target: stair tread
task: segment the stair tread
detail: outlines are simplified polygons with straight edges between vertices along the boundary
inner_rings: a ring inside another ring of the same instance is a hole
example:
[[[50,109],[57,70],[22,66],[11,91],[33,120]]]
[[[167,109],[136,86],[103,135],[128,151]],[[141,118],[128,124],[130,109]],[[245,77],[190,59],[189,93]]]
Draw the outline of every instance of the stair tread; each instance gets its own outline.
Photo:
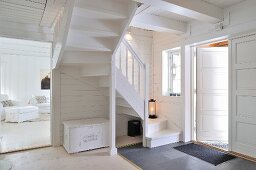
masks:
[[[155,119],[149,119],[148,123],[150,124],[148,125],[159,124],[163,122],[168,120],[164,118],[157,118]]]
[[[164,137],[172,136],[175,135],[179,135],[180,133],[180,131],[179,130],[167,129],[169,128],[165,129],[155,132],[151,134],[150,134],[148,138],[153,139],[158,139]]]

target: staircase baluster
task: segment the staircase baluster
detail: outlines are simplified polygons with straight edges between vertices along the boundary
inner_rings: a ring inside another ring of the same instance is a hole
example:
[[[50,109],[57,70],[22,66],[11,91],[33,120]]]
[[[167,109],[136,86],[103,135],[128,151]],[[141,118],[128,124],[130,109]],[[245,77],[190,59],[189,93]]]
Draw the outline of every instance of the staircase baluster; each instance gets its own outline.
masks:
[[[128,49],[126,47],[125,51],[126,49],[126,54],[125,52],[126,58],[126,77],[129,81],[128,74]]]
[[[134,78],[135,74],[134,73],[134,58],[132,54],[132,84],[135,88],[134,82]]]
[[[121,48],[123,45],[123,43],[121,43],[119,50],[120,51],[119,60],[119,68],[121,71],[122,73],[122,52]]]
[[[140,87],[141,89],[140,84],[140,65],[138,61],[138,91],[140,95]]]

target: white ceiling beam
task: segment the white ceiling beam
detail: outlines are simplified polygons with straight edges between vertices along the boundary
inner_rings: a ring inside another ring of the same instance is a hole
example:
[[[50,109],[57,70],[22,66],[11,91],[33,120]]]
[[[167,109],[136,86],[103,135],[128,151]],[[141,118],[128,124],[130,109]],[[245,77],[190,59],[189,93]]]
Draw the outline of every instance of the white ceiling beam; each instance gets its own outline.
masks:
[[[143,12],[149,8],[150,8],[151,5],[141,5],[141,6],[137,8],[135,15],[138,15]]]
[[[213,23],[216,23],[224,20],[224,14],[223,9],[222,9],[209,3],[205,2],[201,0],[135,0],[135,1],[150,5],[153,7],[167,11],[181,15],[197,20],[202,21]]]
[[[134,17],[134,18],[131,23],[131,26],[139,27],[141,26],[145,28],[143,29],[146,29],[145,26],[149,26],[147,27],[150,28],[154,30],[169,31],[173,31],[181,33],[185,33],[187,29],[187,25],[185,22],[181,22],[176,20],[163,17],[147,14],[141,14]]]

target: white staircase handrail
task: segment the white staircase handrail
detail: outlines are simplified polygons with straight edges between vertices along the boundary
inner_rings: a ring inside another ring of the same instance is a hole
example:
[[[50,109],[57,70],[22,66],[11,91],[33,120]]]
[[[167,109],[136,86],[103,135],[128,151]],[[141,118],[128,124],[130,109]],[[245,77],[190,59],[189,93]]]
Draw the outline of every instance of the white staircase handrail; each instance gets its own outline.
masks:
[[[138,61],[141,66],[143,66],[144,69],[146,69],[146,65],[144,63],[140,58],[136,52],[135,52],[133,48],[126,39],[123,39],[122,43],[123,41],[123,45],[124,43],[127,49],[128,47],[128,49],[132,54],[133,57]]]
[[[116,66],[123,74],[129,81],[132,86],[136,89],[142,98],[143,99],[145,99],[147,91],[146,93],[145,89],[146,91],[148,85],[146,79],[148,76],[146,64],[143,61],[135,51],[128,41],[125,39],[123,39],[119,46],[118,51],[116,54],[116,61]]]

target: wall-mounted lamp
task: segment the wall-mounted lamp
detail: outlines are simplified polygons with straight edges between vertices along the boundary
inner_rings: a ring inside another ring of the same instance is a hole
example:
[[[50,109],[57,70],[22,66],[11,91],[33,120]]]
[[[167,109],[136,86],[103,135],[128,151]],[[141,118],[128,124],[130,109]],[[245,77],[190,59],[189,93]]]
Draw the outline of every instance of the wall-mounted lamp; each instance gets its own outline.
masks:
[[[128,33],[126,33],[125,37],[127,41],[133,40],[132,39],[131,31],[128,31]]]
[[[158,118],[157,117],[156,112],[156,100],[154,99],[150,99],[148,102],[148,106],[149,118],[154,119]]]

